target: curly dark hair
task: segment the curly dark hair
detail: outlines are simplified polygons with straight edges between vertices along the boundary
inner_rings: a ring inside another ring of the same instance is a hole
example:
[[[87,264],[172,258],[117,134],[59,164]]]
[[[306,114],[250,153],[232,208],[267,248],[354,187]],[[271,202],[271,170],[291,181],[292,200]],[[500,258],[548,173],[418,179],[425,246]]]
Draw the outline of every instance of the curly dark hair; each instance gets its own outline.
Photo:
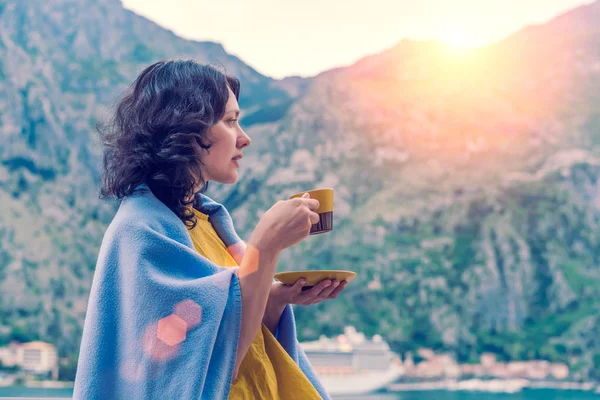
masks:
[[[201,172],[202,161],[201,157],[202,149],[209,149],[211,145],[206,130],[222,119],[229,96],[228,86],[239,99],[240,85],[238,78],[229,76],[212,66],[200,64],[191,60],[170,60],[158,62],[149,66],[140,74],[117,104],[114,114],[108,122],[98,127],[104,148],[103,166],[100,193],[100,197],[121,199],[129,195],[141,184],[147,184],[154,195],[166,205],[189,227],[195,226],[197,221],[191,207],[195,189],[201,185],[201,192],[205,192],[208,184]]]

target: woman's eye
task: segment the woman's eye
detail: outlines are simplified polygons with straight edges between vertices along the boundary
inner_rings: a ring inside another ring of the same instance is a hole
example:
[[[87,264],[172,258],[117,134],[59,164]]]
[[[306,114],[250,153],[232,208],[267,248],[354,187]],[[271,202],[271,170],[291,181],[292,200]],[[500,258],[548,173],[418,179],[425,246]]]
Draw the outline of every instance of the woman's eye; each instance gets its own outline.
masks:
[[[229,122],[229,124],[233,126],[234,125],[237,123],[238,119],[231,119],[227,122]]]

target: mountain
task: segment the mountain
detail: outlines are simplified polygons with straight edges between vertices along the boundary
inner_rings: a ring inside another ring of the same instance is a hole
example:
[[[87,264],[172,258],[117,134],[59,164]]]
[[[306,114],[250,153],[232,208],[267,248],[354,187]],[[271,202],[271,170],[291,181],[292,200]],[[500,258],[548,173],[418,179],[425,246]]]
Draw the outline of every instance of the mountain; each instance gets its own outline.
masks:
[[[282,254],[280,269],[335,268],[354,270],[359,274],[339,300],[296,309],[300,338],[310,340],[321,334],[337,334],[348,323],[369,334],[381,333],[399,353],[422,345],[455,352],[461,360],[471,360],[483,351],[492,351],[507,359],[543,358],[568,362],[578,375],[594,377],[600,365],[600,348],[596,340],[599,321],[600,150],[600,29],[595,22],[600,16],[600,1],[581,7],[542,25],[527,28],[494,45],[462,55],[439,43],[404,41],[385,52],[364,58],[350,67],[331,70],[310,79],[290,78],[278,81],[261,75],[215,43],[186,41],[125,9],[115,0],[0,1],[0,204],[0,333],[4,340],[41,338],[57,344],[62,355],[75,359],[98,247],[117,205],[96,200],[101,151],[93,128],[124,89],[147,64],[163,58],[185,57],[219,63],[242,80],[243,123],[254,142],[245,154],[239,183],[233,187],[213,186],[208,194],[227,205],[242,236],[246,238],[264,210],[292,193],[315,187],[333,187],[336,191],[334,232],[312,237]]]

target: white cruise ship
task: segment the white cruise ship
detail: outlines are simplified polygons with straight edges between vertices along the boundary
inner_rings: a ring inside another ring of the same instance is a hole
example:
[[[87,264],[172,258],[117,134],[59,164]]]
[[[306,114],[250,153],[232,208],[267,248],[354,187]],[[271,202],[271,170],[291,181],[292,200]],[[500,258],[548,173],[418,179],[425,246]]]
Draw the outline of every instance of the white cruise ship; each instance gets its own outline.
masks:
[[[404,369],[398,356],[391,351],[387,343],[377,334],[370,341],[361,333],[357,333],[353,327],[346,327],[344,333],[335,338],[327,338],[323,336],[317,341],[300,343],[324,386],[330,395],[345,395],[373,393],[383,389],[403,375]]]

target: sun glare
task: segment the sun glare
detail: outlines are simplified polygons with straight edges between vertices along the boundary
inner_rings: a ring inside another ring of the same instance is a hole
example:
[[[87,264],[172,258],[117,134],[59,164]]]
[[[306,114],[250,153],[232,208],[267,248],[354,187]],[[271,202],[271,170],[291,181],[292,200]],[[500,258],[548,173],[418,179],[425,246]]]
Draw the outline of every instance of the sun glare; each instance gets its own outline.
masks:
[[[456,31],[446,35],[444,42],[448,44],[451,49],[458,53],[464,53],[471,49],[475,48],[476,46],[474,42],[471,37],[460,31]]]

